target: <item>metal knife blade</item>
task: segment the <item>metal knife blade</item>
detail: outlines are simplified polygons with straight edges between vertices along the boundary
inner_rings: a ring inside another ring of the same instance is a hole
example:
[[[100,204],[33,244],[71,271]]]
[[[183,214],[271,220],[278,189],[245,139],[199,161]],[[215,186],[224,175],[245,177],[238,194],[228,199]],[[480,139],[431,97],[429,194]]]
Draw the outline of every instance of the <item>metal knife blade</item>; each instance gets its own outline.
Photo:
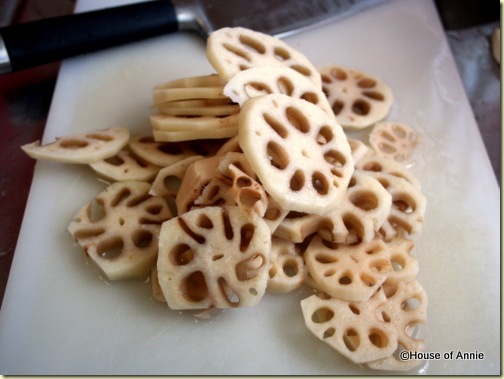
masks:
[[[0,28],[0,74],[16,71],[82,54],[168,33],[183,31],[194,31],[205,37],[210,33],[223,27],[241,26],[275,36],[280,38],[349,16],[366,8],[374,6],[387,0],[186,0],[153,0],[58,17],[17,25],[8,26]]]

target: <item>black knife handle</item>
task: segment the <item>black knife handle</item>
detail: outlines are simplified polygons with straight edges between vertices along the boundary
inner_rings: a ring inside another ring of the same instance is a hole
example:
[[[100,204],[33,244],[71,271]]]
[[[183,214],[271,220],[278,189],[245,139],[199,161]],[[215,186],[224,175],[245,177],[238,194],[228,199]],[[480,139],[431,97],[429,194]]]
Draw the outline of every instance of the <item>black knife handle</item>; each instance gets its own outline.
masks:
[[[10,63],[10,72],[16,71],[56,61],[73,56],[98,50],[163,34],[177,31],[179,27],[175,10],[170,0],[155,0],[99,10],[51,18],[0,28],[0,39],[3,39]]]

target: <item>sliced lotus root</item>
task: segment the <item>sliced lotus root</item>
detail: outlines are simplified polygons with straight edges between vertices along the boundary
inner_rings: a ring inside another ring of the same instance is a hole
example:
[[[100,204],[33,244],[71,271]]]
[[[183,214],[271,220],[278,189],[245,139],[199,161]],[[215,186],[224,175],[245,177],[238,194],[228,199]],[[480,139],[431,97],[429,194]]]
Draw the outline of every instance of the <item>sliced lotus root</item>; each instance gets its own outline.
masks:
[[[268,203],[266,211],[264,215],[264,220],[268,225],[272,234],[274,233],[287,215],[288,215],[289,211],[283,209],[279,203],[273,198],[269,194],[265,193],[268,199]]]
[[[320,294],[311,296],[301,301],[302,312],[306,326],[315,336],[341,354],[355,363],[364,363],[381,359],[391,356],[397,347],[397,332],[393,326],[377,317],[377,311],[386,301],[383,291],[379,290],[366,302],[349,302]]]
[[[153,100],[155,106],[168,102],[183,100],[204,99],[225,99],[226,97],[223,93],[224,82],[217,74],[212,74],[210,75],[189,77],[173,80],[156,86],[153,90]]]
[[[102,177],[115,181],[152,181],[156,176],[161,167],[152,164],[128,150],[122,150],[114,156],[90,164],[90,167]]]
[[[66,163],[83,164],[87,164],[111,157],[118,153],[127,143],[129,138],[129,130],[126,128],[117,127],[108,129],[86,133],[76,134],[64,137],[57,138],[54,142],[43,145],[40,145],[40,141],[36,141],[32,143],[24,145],[21,148],[26,154],[35,159],[40,159],[56,161]]]
[[[159,114],[153,114],[150,118],[153,136],[155,141],[164,141],[171,142],[206,139],[221,139],[235,137],[238,133],[238,114],[221,117],[207,116],[196,117],[174,116]]]
[[[286,66],[271,66],[258,66],[239,72],[232,77],[224,87],[224,94],[229,97],[235,102],[242,106],[245,101],[251,98],[274,93],[287,95],[293,97],[303,99],[320,107],[329,114],[333,114],[330,106],[325,95],[319,86],[317,86],[305,76],[294,70]]]
[[[410,127],[406,123],[388,122],[384,121],[376,124],[373,128],[369,136],[369,142],[376,152],[378,156],[390,158],[400,162],[408,160],[413,149],[419,141],[418,134]]]
[[[369,149],[367,145],[361,141],[356,139],[348,138],[347,136],[347,139],[351,149],[353,159],[355,164],[361,160],[367,153]]]
[[[318,233],[326,240],[341,243],[370,242],[390,215],[391,203],[391,196],[378,180],[360,170],[355,170],[350,181],[345,197],[340,206],[320,216],[295,212],[290,212],[283,220],[275,231],[275,235],[291,240],[297,243],[302,242],[308,236],[314,233]]]
[[[116,182],[109,186],[92,201],[80,209],[67,229],[77,241],[84,251],[111,281],[135,278],[144,278],[155,264],[158,251],[158,237],[161,224],[172,217],[165,201],[161,198],[148,195],[150,184],[146,182],[132,181],[128,182]]]
[[[166,299],[163,294],[163,293],[159,284],[157,269],[157,266],[154,266],[153,268],[152,266],[150,278],[152,295],[154,299],[160,302],[166,303]]]
[[[220,76],[226,81],[230,79],[239,72],[253,67],[265,65],[287,66],[308,78],[314,83],[317,88],[321,88],[321,81],[319,72],[305,56],[278,38],[259,32],[240,27],[225,27],[211,33],[207,41],[206,55],[208,60]]]
[[[205,207],[185,213],[164,223],[161,230],[159,244],[159,255],[157,264],[159,284],[170,308],[175,309],[191,309],[224,308],[252,306],[257,305],[266,291],[271,245],[271,237],[268,226],[261,218],[238,207]]]
[[[291,241],[276,237],[275,236],[272,240],[270,263],[269,278],[267,288],[267,292],[278,293],[288,293],[300,287],[304,282],[306,270],[303,258],[299,252],[295,244]]]
[[[244,105],[240,113],[240,125],[239,142],[242,149],[264,188],[284,209],[317,214],[322,214],[339,205],[345,193],[354,168],[350,147],[341,127],[333,118],[316,106],[303,100],[280,94],[273,94],[250,99]]]
[[[183,100],[167,102],[157,105],[158,112],[166,115],[179,116],[225,116],[238,113],[240,109],[239,105],[232,103],[230,99],[196,99],[192,100]]]
[[[393,102],[393,97],[390,88],[377,78],[365,73],[355,70],[333,65],[329,65],[318,69],[322,77],[322,86],[323,90],[326,95],[338,122],[345,128],[350,128],[359,129],[367,127],[385,118],[389,112]]]
[[[368,172],[368,174],[378,180],[389,193],[392,197],[392,205],[387,219],[380,228],[380,233],[387,242],[398,234],[398,230],[403,230],[409,235],[418,234],[421,232],[425,214],[427,200],[421,191],[415,186],[407,180],[401,177],[381,172]]]
[[[407,360],[400,359],[400,351],[404,350],[409,351],[424,351],[424,343],[423,339],[417,337],[418,332],[418,328],[425,324],[427,316],[427,296],[421,285],[416,281],[410,281],[408,282],[400,282],[396,285],[384,290],[387,297],[386,303],[380,306],[378,311],[385,322],[395,327],[397,334],[397,343],[398,347],[395,353],[388,357],[368,363],[368,366],[373,369],[401,371],[408,371],[420,365],[424,361],[415,359]]]
[[[365,171],[383,173],[405,179],[417,188],[421,190],[421,185],[419,181],[404,164],[396,161],[390,158],[380,157],[370,149],[364,156],[355,163],[356,169],[360,169]]]
[[[367,301],[387,278],[392,269],[391,266],[389,250],[382,240],[376,239],[368,243],[361,243],[356,245],[336,244],[325,241],[319,236],[315,236],[304,254],[304,258],[311,277],[318,287],[332,297],[349,301]]]
[[[419,268],[417,258],[411,254],[414,248],[414,242],[405,237],[404,231],[400,230],[396,237],[387,242],[386,243],[390,253],[390,257],[392,265],[392,270],[387,279],[388,283],[396,284],[403,281],[405,282],[414,280],[418,274]]]
[[[225,142],[215,154],[216,155],[223,155],[229,152],[234,152],[243,153],[243,152],[239,144],[239,140],[238,135],[236,135]]]
[[[205,156],[212,156],[219,150],[224,143],[224,140],[202,140],[175,142],[161,142],[155,141],[151,135],[143,135],[131,137],[128,144],[130,148],[136,155],[153,164],[158,166],[165,167],[185,158],[196,155]]]
[[[200,155],[194,155],[180,160],[168,166],[161,169],[158,173],[152,184],[149,194],[154,196],[169,197],[175,198],[178,194],[181,183],[185,175],[187,169],[191,164],[197,160],[204,159],[204,157]]]

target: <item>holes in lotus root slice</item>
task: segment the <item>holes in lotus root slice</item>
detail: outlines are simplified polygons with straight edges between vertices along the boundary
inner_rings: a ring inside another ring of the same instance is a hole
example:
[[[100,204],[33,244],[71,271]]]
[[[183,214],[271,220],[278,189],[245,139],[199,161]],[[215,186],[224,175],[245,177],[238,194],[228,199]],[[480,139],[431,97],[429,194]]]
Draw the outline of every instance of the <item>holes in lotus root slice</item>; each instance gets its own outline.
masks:
[[[293,218],[291,213],[289,217],[284,218],[273,234],[299,243],[312,233],[317,233],[325,240],[333,242],[352,244],[371,241],[386,221],[390,213],[392,202],[392,197],[379,181],[361,170],[355,170],[344,198],[339,207],[320,216],[309,214],[303,214]]]
[[[362,243],[358,245],[332,245],[324,244],[320,236],[315,236],[304,255],[308,271],[317,288],[321,289],[331,296],[339,299],[351,301],[367,301],[387,278],[391,268],[389,252],[385,244],[380,240],[375,239],[369,243]]]
[[[271,244],[271,236],[267,224],[260,218],[237,207],[207,207],[194,209],[164,223],[160,235],[160,248],[157,266],[159,284],[170,308],[175,309],[193,309],[222,308],[251,306],[257,304],[266,290]]]
[[[302,256],[294,243],[291,241],[276,237],[273,237],[272,242],[268,284],[267,288],[268,292],[277,293],[288,293],[300,287],[304,282],[306,268]]]
[[[131,182],[117,182],[109,186],[92,201],[80,209],[67,229],[77,241],[84,251],[110,281],[145,277],[155,263],[158,251],[157,240],[161,223],[172,217],[165,201],[161,198],[148,195],[150,184],[146,182],[129,181]]]
[[[422,339],[416,336],[416,330],[426,322],[427,298],[425,291],[418,282],[414,281],[402,281],[392,284],[387,281],[388,290],[387,301],[379,307],[378,314],[386,315],[387,321],[385,321],[396,329],[397,335],[398,349],[405,349],[409,351],[424,351],[424,344]],[[377,361],[368,363],[369,368],[382,370],[405,371],[409,370],[423,363],[421,360],[401,360],[397,350],[393,355]]]
[[[367,127],[381,120],[389,113],[393,100],[392,93],[389,87],[378,79],[360,71],[337,66],[329,65],[318,69],[322,77],[322,83],[323,91],[326,95],[334,113],[339,123],[345,128],[350,128],[359,129]]]
[[[42,145],[37,141],[22,146],[21,149],[33,159],[39,159],[56,161],[65,163],[82,164],[89,164],[114,156],[127,144],[129,137],[129,130],[126,128],[116,127],[90,133],[83,133],[57,138],[54,142]]]
[[[418,134],[410,127],[404,123],[390,122],[380,122],[375,125],[369,136],[369,141],[378,156],[390,158],[399,162],[403,162],[408,160],[414,148],[419,141]]]
[[[240,113],[240,128],[239,141],[242,149],[264,188],[284,209],[316,214],[322,214],[335,207],[341,202],[353,170],[353,164],[350,148],[341,127],[328,115],[319,108],[305,101],[278,94],[252,98],[246,102]]]
[[[268,65],[289,67],[307,78],[320,88],[321,84],[320,74],[307,58],[303,54],[289,46],[281,40],[275,37],[262,33],[239,27],[230,28],[226,27],[215,31],[210,35],[207,41],[206,55],[208,60],[217,72],[225,81],[229,81],[232,77],[241,71],[264,65]]]
[[[326,296],[313,295],[301,301],[301,306],[306,326],[316,337],[355,363],[366,363],[391,356],[397,347],[397,332],[391,325],[379,319],[375,315],[379,308],[386,300],[382,291],[378,291],[367,302],[354,303]]]
[[[317,86],[303,74],[290,67],[263,65],[253,67],[235,74],[224,87],[224,94],[229,97],[235,102],[242,106],[245,101],[254,97],[271,94],[283,94],[292,97],[302,99],[318,106],[332,116],[332,110],[322,90]]]
[[[90,166],[98,175],[109,180],[116,181],[152,181],[156,176],[161,167],[152,164],[128,150],[122,150],[114,156],[109,158],[92,163]]]

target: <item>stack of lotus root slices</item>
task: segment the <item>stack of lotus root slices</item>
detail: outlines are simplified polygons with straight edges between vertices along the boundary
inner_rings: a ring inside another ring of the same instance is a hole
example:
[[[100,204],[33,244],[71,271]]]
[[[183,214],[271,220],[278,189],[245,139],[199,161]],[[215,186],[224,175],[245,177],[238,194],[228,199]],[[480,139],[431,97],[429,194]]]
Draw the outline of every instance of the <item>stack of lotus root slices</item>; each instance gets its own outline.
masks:
[[[413,236],[421,232],[427,202],[419,182],[404,164],[419,138],[407,124],[384,121],[393,103],[392,91],[376,77],[337,65],[316,69],[305,56],[277,38],[240,27],[218,29],[207,39],[207,57],[216,72],[208,75],[179,78],[153,88],[153,113],[150,119],[151,131],[135,137],[126,129],[118,127],[64,137],[43,146],[38,141],[21,147],[31,157],[88,165],[111,184],[77,213],[67,229],[109,281],[151,277],[153,297],[175,310],[198,309],[209,314],[216,309],[256,306],[267,292],[287,293],[308,285],[314,293],[300,303],[307,329],[315,336],[352,361],[374,369],[407,371],[420,365],[422,361],[399,359],[400,350],[421,351],[424,343],[416,334],[426,319],[427,297],[417,278],[418,262],[414,254]],[[373,128],[368,144],[346,136],[351,129]]]

